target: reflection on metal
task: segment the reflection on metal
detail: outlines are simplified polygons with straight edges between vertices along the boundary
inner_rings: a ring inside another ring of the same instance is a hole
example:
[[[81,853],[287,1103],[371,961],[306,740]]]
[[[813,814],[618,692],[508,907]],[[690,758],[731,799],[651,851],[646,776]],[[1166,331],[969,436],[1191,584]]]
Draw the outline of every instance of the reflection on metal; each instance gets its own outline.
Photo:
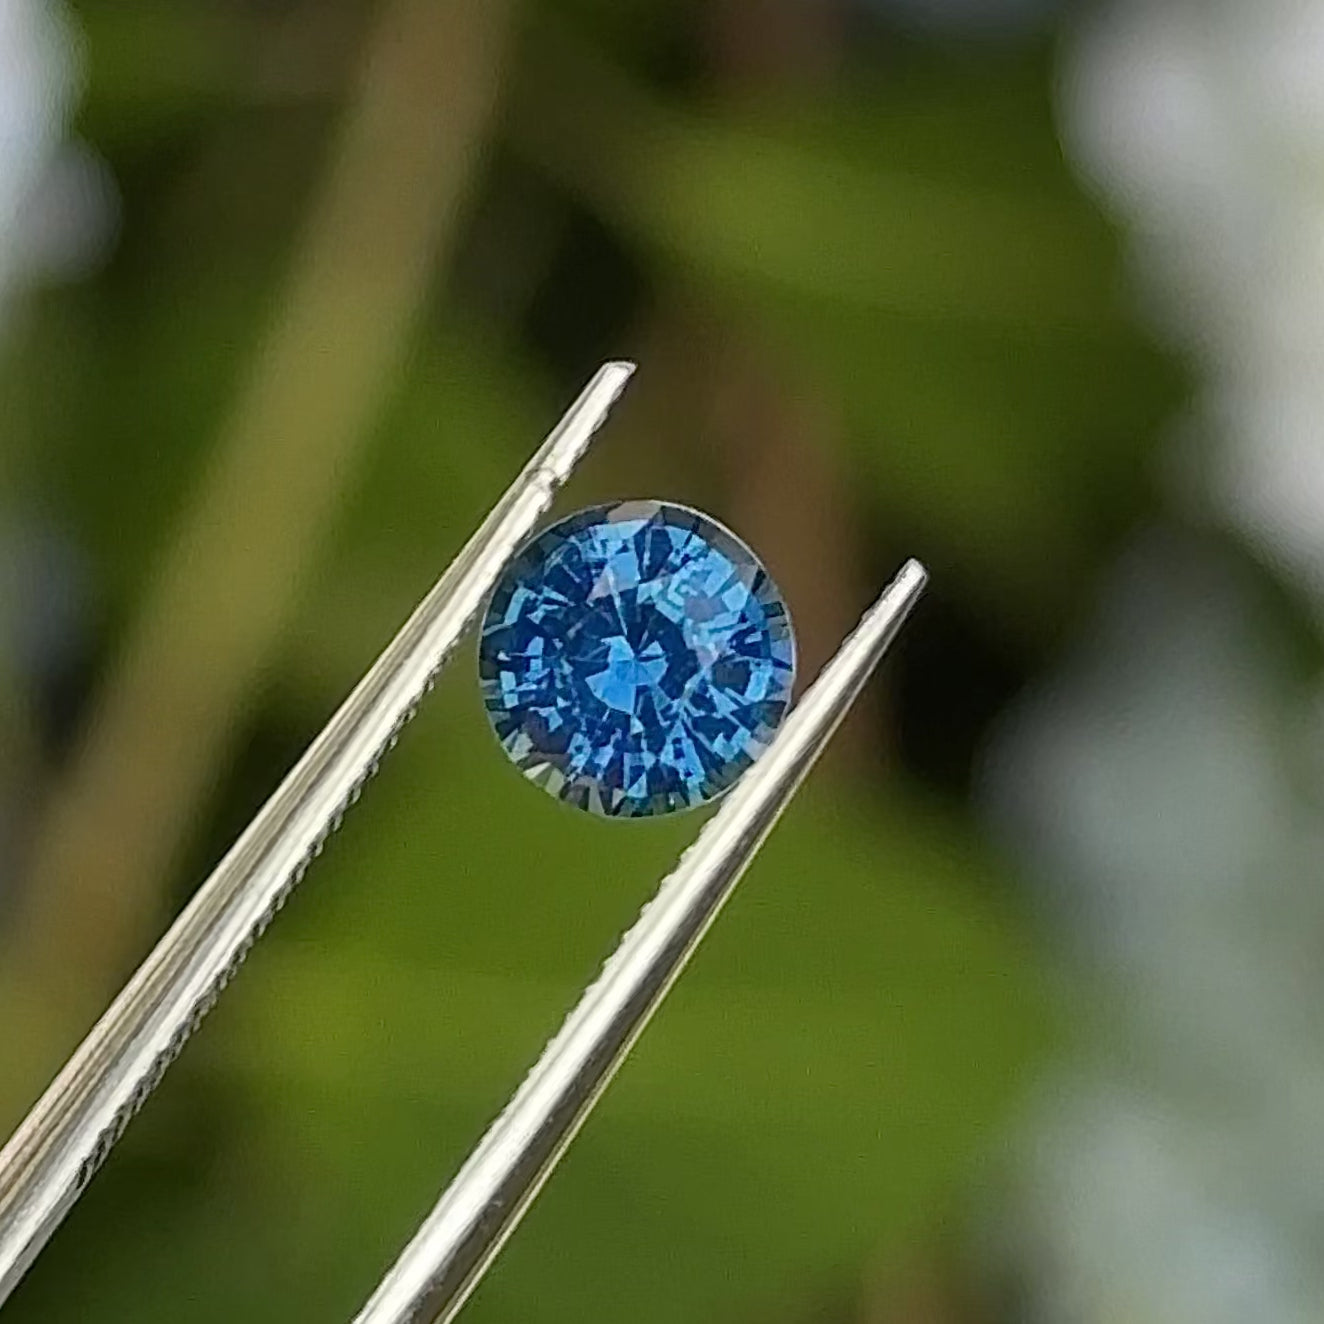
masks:
[[[0,1302],[7,1298],[127,1126],[336,827],[473,620],[513,551],[526,539],[585,450],[634,370],[628,363],[608,363],[600,369],[495,508],[197,893],[0,1152]]]
[[[615,952],[360,1314],[354,1324],[416,1324],[453,1318],[521,1218],[704,935],[904,622],[926,583],[926,570],[912,559],[874,605],[785,722],[772,744],[730,793]]]
[[[507,562],[544,514],[632,374],[633,364],[604,364],[462,551],[247,828],[0,1152],[0,1304],[8,1297],[339,823],[482,607]],[[680,861],[358,1317],[358,1324],[409,1324],[453,1317],[514,1228],[682,969],[904,622],[926,583],[924,567],[910,560],[865,617]]]

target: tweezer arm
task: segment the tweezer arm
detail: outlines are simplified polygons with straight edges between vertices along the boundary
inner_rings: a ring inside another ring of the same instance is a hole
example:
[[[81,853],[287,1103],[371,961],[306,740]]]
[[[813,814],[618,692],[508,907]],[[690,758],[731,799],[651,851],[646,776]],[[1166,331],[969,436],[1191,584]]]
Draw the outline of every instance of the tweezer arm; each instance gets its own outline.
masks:
[[[853,702],[920,595],[927,577],[922,565],[912,559],[875,604],[786,721],[774,741],[725,800],[621,942],[502,1113],[488,1131],[356,1319],[354,1324],[430,1324],[452,1320],[518,1223],[716,917],[758,849]]]
[[[0,1153],[0,1304],[9,1295],[283,903],[372,773],[472,620],[512,553],[533,529],[629,379],[634,365],[616,361],[600,369],[489,516],[196,894]]]

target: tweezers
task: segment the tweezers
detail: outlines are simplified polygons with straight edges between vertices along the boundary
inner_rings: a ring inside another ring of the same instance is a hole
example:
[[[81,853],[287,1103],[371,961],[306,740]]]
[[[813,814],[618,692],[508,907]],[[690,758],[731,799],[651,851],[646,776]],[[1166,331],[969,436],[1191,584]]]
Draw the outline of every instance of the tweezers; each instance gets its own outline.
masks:
[[[613,361],[602,366],[450,566],[200,888],[0,1152],[0,1305],[9,1296],[341,821],[482,608],[505,565],[543,516],[629,380],[634,365]],[[909,614],[928,577],[922,565],[908,561],[786,719],[770,746],[725,798],[637,920],[356,1318],[356,1324],[415,1324],[452,1320],[516,1226],[679,974]]]

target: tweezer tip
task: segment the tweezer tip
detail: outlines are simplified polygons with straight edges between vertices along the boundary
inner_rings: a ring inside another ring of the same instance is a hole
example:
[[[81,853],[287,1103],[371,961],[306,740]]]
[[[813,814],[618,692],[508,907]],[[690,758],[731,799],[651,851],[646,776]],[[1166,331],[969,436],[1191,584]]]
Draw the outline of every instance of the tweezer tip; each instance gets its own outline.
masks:
[[[609,360],[600,366],[555,429],[534,461],[534,471],[543,474],[555,487],[564,482],[575,465],[585,452],[613,406],[624,390],[635,370],[635,364],[625,360]]]
[[[633,361],[622,359],[605,361],[598,370],[596,377],[597,382],[609,383],[612,390],[612,399],[617,398],[635,372],[637,367]]]
[[[897,576],[895,583],[898,588],[903,588],[912,593],[917,593],[927,585],[930,577],[927,568],[918,560],[914,558],[909,558],[902,567]]]
[[[593,425],[597,425],[620,396],[636,370],[636,364],[628,360],[608,360],[599,367],[587,385],[578,404],[585,407],[596,420]]]
[[[880,658],[921,597],[930,577],[924,565],[914,558],[909,558],[862,619],[855,636],[872,655],[875,662]]]

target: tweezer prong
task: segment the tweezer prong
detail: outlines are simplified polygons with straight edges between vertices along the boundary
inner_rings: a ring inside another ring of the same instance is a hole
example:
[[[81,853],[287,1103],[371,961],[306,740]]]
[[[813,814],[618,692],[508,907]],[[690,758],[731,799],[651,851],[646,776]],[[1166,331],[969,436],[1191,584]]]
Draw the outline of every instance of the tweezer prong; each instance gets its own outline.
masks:
[[[82,1192],[124,1129],[216,999],[373,772],[470,623],[513,552],[525,540],[584,451],[632,374],[634,365],[614,361],[601,367],[504,496],[217,867],[73,1055],[0,1153],[0,1305],[10,1293]]]
[[[923,566],[911,559],[878,600],[792,712],[769,747],[729,795],[649,903],[502,1112],[353,1323],[360,1324],[442,1324],[453,1319],[523,1215],[689,959],[907,617],[928,579]]]

